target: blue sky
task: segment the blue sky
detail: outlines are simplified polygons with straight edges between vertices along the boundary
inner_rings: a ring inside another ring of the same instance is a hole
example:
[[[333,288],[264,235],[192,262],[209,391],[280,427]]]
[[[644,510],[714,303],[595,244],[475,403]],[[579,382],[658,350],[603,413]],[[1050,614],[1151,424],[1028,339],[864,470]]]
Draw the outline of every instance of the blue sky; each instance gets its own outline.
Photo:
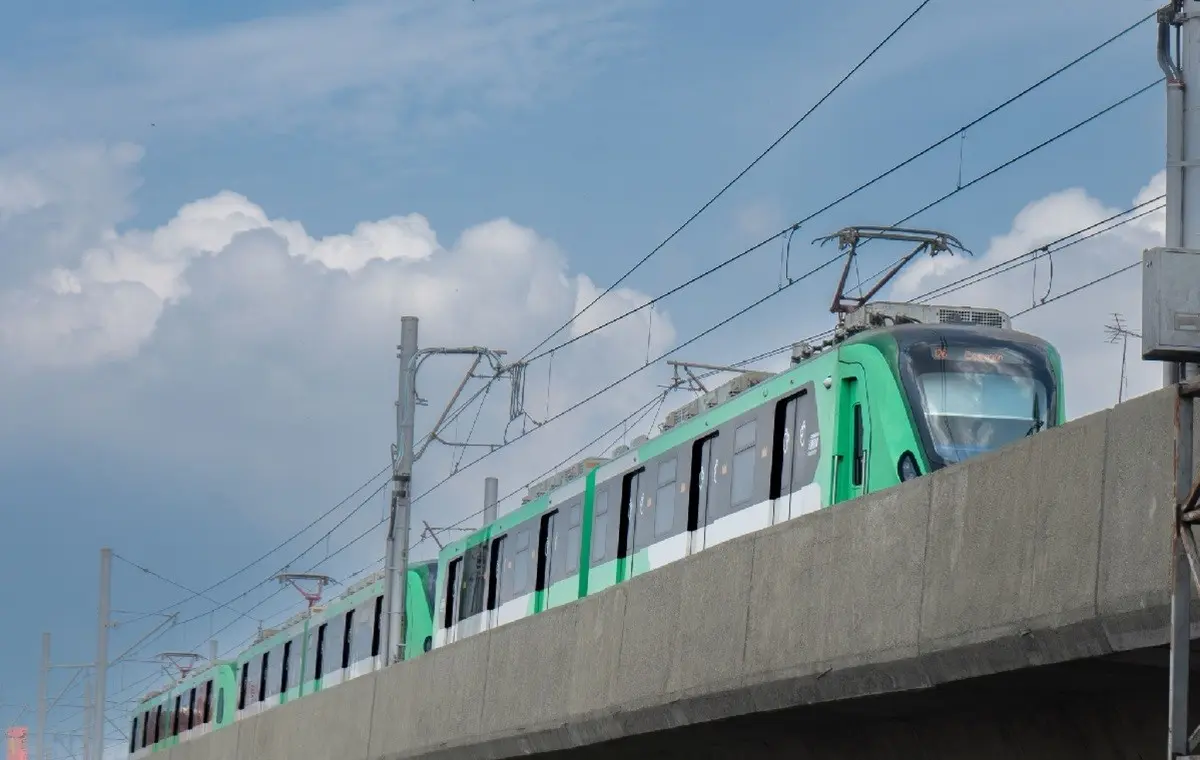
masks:
[[[0,723],[35,698],[39,632],[52,630],[58,663],[92,658],[99,546],[198,591],[264,553],[336,503],[387,463],[400,314],[421,315],[423,344],[485,344],[522,354],[667,235],[780,133],[912,9],[878,1],[853,14],[772,0],[738,3],[643,0],[285,3],[48,3],[15,7],[0,32],[0,250],[0,489],[4,571],[14,582],[0,655]],[[661,292],[810,212],[960,126],[1153,9],[1150,4],[1101,0],[1080,11],[1026,0],[971,10],[935,0],[889,46],[682,235],[579,321],[585,328]],[[1163,98],[1156,89],[912,221],[956,233],[980,258],[951,271],[915,270],[909,295],[1128,208],[1162,168]],[[801,228],[792,252],[792,271],[830,255],[807,242],[847,224],[890,224],[955,187],[960,169],[966,182],[1158,77],[1149,23],[994,118]],[[645,361],[648,329],[653,355],[663,352],[777,286],[780,246],[774,243],[710,279],[579,343],[531,367],[526,407],[538,419],[562,409]],[[416,507],[415,524],[445,525],[476,511],[484,475],[499,475],[502,494],[517,488],[648,400],[669,374],[659,367],[464,472]],[[1115,402],[1121,353],[1103,341],[1102,323],[1115,308],[1138,326],[1138,281],[1124,277],[1035,312],[1019,325],[1055,340],[1067,358],[1073,416]],[[833,272],[827,272],[680,353],[681,358],[731,362],[825,329]],[[1057,293],[1134,258],[1162,232],[1154,216],[1072,250],[1049,282],[1025,268],[957,296],[1016,311],[1048,286]],[[315,543],[292,567],[346,577],[382,554],[378,533],[317,564],[381,518],[382,493],[321,541],[348,507],[208,595],[228,603]],[[133,659],[200,645],[217,629],[222,651],[297,608],[300,600],[268,582],[232,603],[247,619],[200,598],[180,605],[182,624],[149,644]],[[114,568],[114,606],[132,613],[154,612],[189,595],[118,560]],[[109,699],[122,703],[154,683],[154,665],[125,662],[111,673]],[[430,368],[421,420],[427,427],[462,367],[449,361]],[[507,388],[487,401],[474,440],[501,440]],[[449,474],[452,452],[434,447],[418,466],[419,485]],[[112,654],[125,650],[154,624],[131,613],[113,635]],[[1159,372],[1135,358],[1128,393],[1151,389]],[[50,724],[76,731],[78,709],[57,709]],[[864,253],[863,268],[874,271],[900,252]]]

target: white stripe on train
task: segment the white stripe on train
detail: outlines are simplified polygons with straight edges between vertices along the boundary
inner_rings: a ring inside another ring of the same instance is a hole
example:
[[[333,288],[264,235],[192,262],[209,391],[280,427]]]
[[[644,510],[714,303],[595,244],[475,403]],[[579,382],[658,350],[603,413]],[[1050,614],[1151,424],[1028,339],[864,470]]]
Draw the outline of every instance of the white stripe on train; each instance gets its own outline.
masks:
[[[822,504],[822,491],[819,483],[814,482],[785,497],[760,502],[719,519],[702,529],[676,535],[646,547],[649,570],[657,569],[687,556],[736,538],[819,510]],[[447,630],[435,624],[433,647],[437,648],[528,616],[533,594],[527,594],[502,605],[492,621],[487,621],[488,611],[460,621]]]

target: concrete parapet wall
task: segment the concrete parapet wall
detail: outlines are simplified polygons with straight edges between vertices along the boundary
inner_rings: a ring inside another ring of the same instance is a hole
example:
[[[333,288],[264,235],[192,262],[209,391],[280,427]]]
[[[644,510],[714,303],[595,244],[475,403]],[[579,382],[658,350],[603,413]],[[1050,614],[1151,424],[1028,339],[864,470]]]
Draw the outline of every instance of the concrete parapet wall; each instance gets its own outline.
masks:
[[[752,713],[930,686],[1010,670],[1161,644],[1167,641],[1174,452],[1174,391],[1165,389],[931,476],[734,540],[586,599],[460,642],[257,717],[168,753],[170,760],[365,760],[409,758],[497,758],[582,746],[625,736]]]

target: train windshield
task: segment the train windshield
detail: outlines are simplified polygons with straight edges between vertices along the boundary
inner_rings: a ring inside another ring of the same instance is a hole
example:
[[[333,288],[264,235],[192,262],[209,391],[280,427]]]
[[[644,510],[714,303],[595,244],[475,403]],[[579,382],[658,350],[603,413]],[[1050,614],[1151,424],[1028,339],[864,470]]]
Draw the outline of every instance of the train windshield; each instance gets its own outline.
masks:
[[[1048,354],[1040,344],[969,333],[962,335],[939,335],[910,343],[902,351],[901,369],[931,467],[937,469],[1010,444],[1054,424],[1057,405],[1057,388]]]

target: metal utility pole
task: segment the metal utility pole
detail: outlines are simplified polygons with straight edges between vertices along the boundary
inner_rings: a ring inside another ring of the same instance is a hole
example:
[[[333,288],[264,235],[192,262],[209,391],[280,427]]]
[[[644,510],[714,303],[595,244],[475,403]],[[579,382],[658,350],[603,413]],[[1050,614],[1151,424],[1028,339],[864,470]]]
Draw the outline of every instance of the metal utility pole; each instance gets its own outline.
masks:
[[[218,660],[219,654],[218,643],[215,639],[210,641],[209,652],[210,650],[209,659],[210,663],[214,663]]]
[[[101,549],[98,615],[98,641],[94,675],[95,679],[95,691],[92,736],[92,746],[97,748],[101,752],[104,745],[105,726],[106,678],[108,655],[108,631],[110,623],[111,564],[112,550],[107,547]]]
[[[440,437],[442,427],[470,378],[488,379],[491,383],[505,374],[512,378],[513,390],[510,405],[510,420],[522,415],[520,387],[524,365],[504,366],[501,360],[505,352],[477,346],[458,348],[437,348],[419,349],[418,344],[418,317],[406,316],[401,319],[401,342],[398,346],[400,365],[396,410],[397,440],[393,450],[393,485],[385,567],[384,617],[387,623],[381,627],[383,636],[381,651],[385,652],[384,665],[407,658],[405,648],[407,585],[413,465],[433,441],[457,447],[479,446],[495,449],[496,445],[448,441]],[[475,358],[432,428],[419,447],[415,445],[415,414],[417,403],[426,403],[418,397],[416,384],[418,370],[425,359],[433,355],[471,355]],[[485,358],[492,367],[493,375],[476,375],[475,371]]]
[[[1175,521],[1171,546],[1172,574],[1168,731],[1168,758],[1200,757],[1200,730],[1191,734],[1188,721],[1191,630],[1190,615],[1192,584],[1200,588],[1200,553],[1192,527],[1200,520],[1200,491],[1192,482],[1194,397],[1200,393],[1196,361],[1200,361],[1200,292],[1195,288],[1200,279],[1200,98],[1200,0],[1173,0],[1158,11],[1157,59],[1166,79],[1166,219],[1165,246],[1143,251],[1142,359],[1164,362],[1163,386],[1177,386],[1174,459]],[[1189,90],[1189,83],[1198,83],[1198,90]],[[1172,54],[1172,31],[1177,55]]]
[[[498,479],[495,477],[486,477],[484,485],[484,503],[483,522],[486,526],[497,519],[498,499]]]
[[[404,634],[407,628],[406,601],[406,587],[409,547],[412,467],[414,459],[414,433],[416,398],[416,356],[418,348],[418,318],[405,315],[402,319],[399,352],[400,365],[397,407],[397,451],[399,456],[394,458],[392,507],[387,545],[384,602],[387,614],[385,662],[405,659]]]
[[[46,732],[48,688],[48,682],[50,666],[51,633],[43,631],[41,645],[41,658],[39,678],[37,720],[37,760],[49,760],[46,746]]]

